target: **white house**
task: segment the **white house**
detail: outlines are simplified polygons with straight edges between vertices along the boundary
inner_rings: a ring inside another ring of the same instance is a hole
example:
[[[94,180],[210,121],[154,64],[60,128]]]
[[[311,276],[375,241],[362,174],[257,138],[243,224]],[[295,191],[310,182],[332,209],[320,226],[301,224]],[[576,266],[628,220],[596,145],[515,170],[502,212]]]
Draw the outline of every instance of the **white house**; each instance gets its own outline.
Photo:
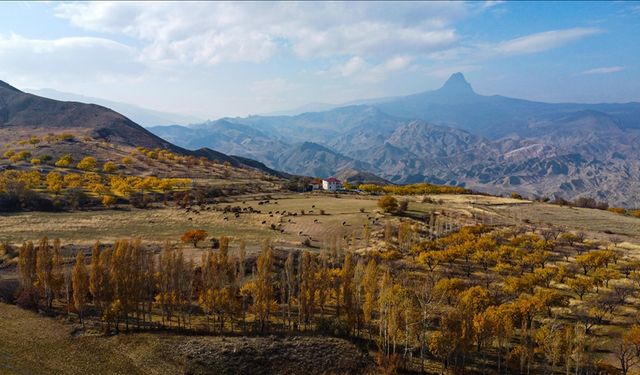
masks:
[[[331,191],[335,191],[339,189],[342,189],[342,183],[339,179],[332,177],[325,179],[322,180],[322,186],[323,190]]]

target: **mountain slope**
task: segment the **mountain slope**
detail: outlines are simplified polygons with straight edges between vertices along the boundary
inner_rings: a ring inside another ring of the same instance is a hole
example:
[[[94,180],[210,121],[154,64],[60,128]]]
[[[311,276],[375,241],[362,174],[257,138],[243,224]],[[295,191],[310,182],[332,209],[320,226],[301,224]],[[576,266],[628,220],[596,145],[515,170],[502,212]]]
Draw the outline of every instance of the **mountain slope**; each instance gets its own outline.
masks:
[[[71,131],[78,134],[130,146],[141,146],[149,148],[164,148],[174,151],[186,151],[164,140],[141,127],[129,119],[110,109],[93,104],[88,104],[73,102],[63,102],[41,97],[23,92],[3,82],[0,85],[0,139],[13,137],[17,134],[45,134],[49,132]]]
[[[222,163],[226,162],[236,167],[247,167],[261,169],[267,173],[275,172],[258,162],[237,159],[205,147],[199,147],[195,150],[187,150],[161,138],[122,115],[110,109],[98,105],[73,102],[64,102],[41,97],[22,91],[0,80],[0,143],[17,142],[35,136],[41,137],[50,134],[72,134],[76,137],[85,138],[106,143],[104,145],[82,142],[67,142],[62,149],[52,150],[53,156],[63,153],[69,153],[81,157],[106,155],[111,151],[107,144],[112,144],[121,149],[131,149],[140,146],[150,149],[165,149],[180,155],[203,157]]]
[[[35,90],[27,90],[27,92],[40,96],[61,101],[71,101],[90,104],[97,104],[111,109],[126,116],[136,123],[145,127],[154,126],[161,126],[199,123],[203,120],[193,116],[165,112],[144,108],[129,104],[93,97],[58,91],[53,89],[46,88]]]

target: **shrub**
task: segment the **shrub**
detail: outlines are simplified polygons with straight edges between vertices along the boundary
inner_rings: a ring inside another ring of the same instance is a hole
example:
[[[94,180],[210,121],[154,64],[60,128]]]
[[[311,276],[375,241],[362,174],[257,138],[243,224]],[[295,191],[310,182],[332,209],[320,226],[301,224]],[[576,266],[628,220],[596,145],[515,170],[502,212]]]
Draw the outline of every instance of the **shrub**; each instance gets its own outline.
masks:
[[[102,204],[106,207],[109,208],[114,205],[117,201],[118,200],[114,197],[110,195],[104,195],[101,200]]]
[[[626,209],[619,207],[612,207],[608,208],[608,211],[619,214],[625,214],[627,212]]]
[[[58,159],[55,164],[56,167],[66,168],[67,167],[73,162],[73,159],[71,155],[70,154],[66,154]]]
[[[110,161],[104,163],[102,170],[106,173],[112,173],[116,171],[118,167],[117,166],[114,162]]]
[[[30,157],[31,157],[31,153],[28,151],[20,151],[9,158],[10,161],[15,163],[20,161],[25,160]]]
[[[399,204],[398,211],[402,212],[407,211],[409,202],[407,199],[404,199],[399,202]]]
[[[377,203],[378,207],[380,208],[385,212],[393,212],[397,210],[398,208],[398,202],[394,197],[390,196],[384,196],[379,199]]]
[[[77,164],[77,168],[86,171],[92,171],[96,170],[97,166],[97,162],[95,158],[93,157],[88,156],[84,158]]]
[[[181,237],[181,241],[185,243],[192,243],[194,247],[197,247],[197,243],[203,240],[207,237],[208,233],[204,230],[187,230]]]

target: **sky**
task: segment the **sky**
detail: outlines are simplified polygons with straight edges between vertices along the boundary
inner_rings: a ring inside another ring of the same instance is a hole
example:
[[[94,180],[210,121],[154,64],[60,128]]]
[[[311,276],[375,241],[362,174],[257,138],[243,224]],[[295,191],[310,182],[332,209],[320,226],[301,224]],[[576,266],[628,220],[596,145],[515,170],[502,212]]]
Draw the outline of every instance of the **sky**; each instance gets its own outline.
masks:
[[[49,89],[124,102],[152,109],[213,119],[225,116],[242,116],[290,109],[313,103],[337,104],[362,99],[410,94],[439,88],[452,72],[462,72],[478,94],[494,94],[550,102],[640,102],[640,2],[486,2],[280,2],[276,3],[258,2],[89,2],[0,2],[0,79],[22,89]]]

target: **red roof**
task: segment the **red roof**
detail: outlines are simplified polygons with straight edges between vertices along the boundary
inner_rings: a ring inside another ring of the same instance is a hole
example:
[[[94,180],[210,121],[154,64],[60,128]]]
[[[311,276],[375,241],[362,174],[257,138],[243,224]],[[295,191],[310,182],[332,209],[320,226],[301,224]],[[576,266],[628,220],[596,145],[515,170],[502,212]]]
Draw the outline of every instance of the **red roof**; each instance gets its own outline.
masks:
[[[339,184],[340,180],[334,177],[329,177],[331,178],[324,179],[324,181],[331,182],[338,182]]]

